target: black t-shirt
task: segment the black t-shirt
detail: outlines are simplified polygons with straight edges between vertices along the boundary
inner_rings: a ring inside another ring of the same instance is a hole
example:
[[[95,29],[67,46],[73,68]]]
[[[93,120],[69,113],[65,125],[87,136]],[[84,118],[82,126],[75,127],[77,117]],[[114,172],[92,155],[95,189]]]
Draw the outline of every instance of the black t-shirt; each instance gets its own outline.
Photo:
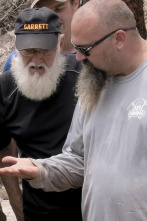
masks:
[[[6,72],[5,74],[0,76],[0,137],[1,135],[0,144],[0,149],[2,149],[10,143],[12,137],[14,138],[18,146],[21,157],[30,157],[36,159],[49,157],[61,153],[70,125],[74,109],[77,99],[75,95],[75,85],[79,73],[80,67],[79,63],[75,59],[75,55],[72,54],[68,56],[67,72],[62,77],[55,93],[49,98],[45,100],[37,102],[24,97],[18,90],[10,71]],[[23,193],[24,213],[34,213],[38,215],[49,214],[50,220],[58,221],[65,220],[76,221],[81,220],[81,188],[76,190],[70,190],[59,193],[51,192],[46,193],[40,189],[35,189],[30,186],[27,181],[23,180]],[[73,214],[69,217],[69,213]]]

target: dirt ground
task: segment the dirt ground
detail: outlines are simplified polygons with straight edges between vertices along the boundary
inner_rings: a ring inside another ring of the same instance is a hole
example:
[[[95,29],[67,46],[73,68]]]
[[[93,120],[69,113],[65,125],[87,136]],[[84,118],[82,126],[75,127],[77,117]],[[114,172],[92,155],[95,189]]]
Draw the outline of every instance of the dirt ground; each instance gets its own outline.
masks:
[[[0,185],[0,200],[3,211],[5,214],[7,218],[7,221],[17,221],[14,213],[9,202],[7,194],[5,189],[1,183]]]
[[[7,218],[7,221],[17,221],[14,213],[10,205],[9,200],[3,200],[1,203],[3,210],[3,211],[5,214]]]

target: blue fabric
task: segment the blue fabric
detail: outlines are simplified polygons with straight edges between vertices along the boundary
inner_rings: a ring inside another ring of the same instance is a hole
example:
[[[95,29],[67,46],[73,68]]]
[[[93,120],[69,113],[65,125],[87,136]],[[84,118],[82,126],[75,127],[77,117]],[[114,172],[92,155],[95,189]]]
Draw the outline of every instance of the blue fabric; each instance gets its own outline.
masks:
[[[3,73],[10,69],[11,65],[12,56],[17,54],[15,49],[9,56],[5,64],[3,69]]]

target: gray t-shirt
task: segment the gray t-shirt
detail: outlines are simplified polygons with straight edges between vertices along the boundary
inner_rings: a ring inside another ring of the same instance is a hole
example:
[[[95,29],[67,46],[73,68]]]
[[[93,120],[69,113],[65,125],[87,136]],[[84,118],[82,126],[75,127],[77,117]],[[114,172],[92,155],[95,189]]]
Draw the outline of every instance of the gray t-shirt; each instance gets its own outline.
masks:
[[[102,91],[98,104],[93,109],[89,115],[84,115],[79,109],[77,105],[69,133],[63,149],[63,154],[53,157],[49,159],[33,161],[41,168],[41,173],[39,178],[30,181],[30,184],[37,188],[42,188],[46,191],[62,191],[68,188],[77,188],[83,184],[82,206],[83,220],[86,221],[147,221],[147,59],[134,72],[127,76],[112,77],[108,83],[105,90]]]

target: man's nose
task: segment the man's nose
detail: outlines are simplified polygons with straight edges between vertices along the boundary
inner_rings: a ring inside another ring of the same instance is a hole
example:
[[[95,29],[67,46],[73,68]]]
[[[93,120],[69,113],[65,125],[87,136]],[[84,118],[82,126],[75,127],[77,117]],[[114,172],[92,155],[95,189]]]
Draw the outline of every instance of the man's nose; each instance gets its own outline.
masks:
[[[32,58],[32,61],[36,63],[41,63],[43,59],[43,57],[44,57],[42,52],[40,51],[35,51]]]

